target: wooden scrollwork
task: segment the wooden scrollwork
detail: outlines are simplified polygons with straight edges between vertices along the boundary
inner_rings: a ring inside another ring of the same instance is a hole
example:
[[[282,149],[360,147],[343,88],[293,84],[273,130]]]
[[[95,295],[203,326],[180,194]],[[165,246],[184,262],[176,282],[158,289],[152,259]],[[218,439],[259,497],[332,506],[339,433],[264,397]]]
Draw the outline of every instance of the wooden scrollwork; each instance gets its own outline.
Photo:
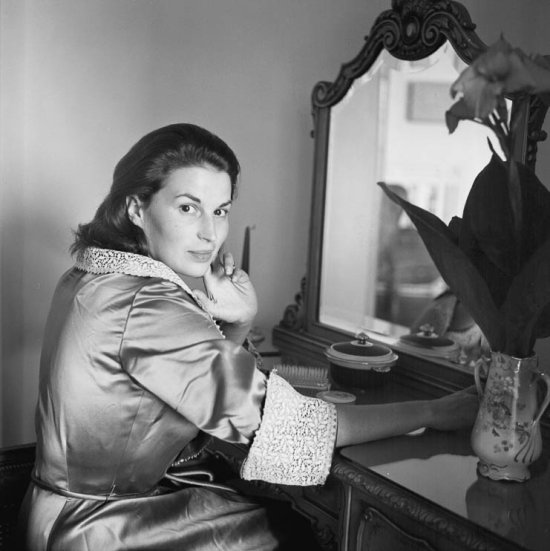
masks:
[[[476,529],[453,519],[449,516],[442,515],[439,509],[428,502],[415,497],[388,484],[374,476],[370,477],[345,463],[337,463],[332,470],[332,474],[340,480],[374,498],[380,503],[398,512],[453,541],[460,543],[466,549],[473,551],[500,551],[498,547],[493,545],[485,538],[481,537]]]
[[[332,106],[343,98],[356,78],[362,75],[372,66],[380,52],[385,49],[397,58],[405,60],[415,60],[424,58],[434,53],[446,40],[450,41],[458,55],[468,64],[486,49],[486,45],[478,38],[474,31],[476,27],[465,8],[460,4],[452,0],[393,0],[392,9],[382,12],[375,21],[362,49],[353,60],[342,65],[338,76],[334,82],[321,81],[315,86],[312,93],[313,109]]]
[[[301,281],[300,291],[294,297],[295,300],[294,304],[288,305],[285,309],[280,325],[286,329],[297,331],[303,328],[304,322],[304,306],[306,282],[306,278],[304,276]]]
[[[351,61],[342,64],[339,74],[334,82],[324,81],[317,83],[312,92],[312,112],[315,120],[319,109],[333,106],[345,96],[355,79],[361,76],[371,67],[382,50],[385,49],[395,57],[404,60],[419,60],[432,54],[448,40],[458,55],[468,65],[487,48],[475,32],[476,26],[472,21],[469,14],[463,5],[453,0],[393,0],[391,9],[381,13],[374,23],[362,49]],[[534,168],[538,142],[546,139],[547,135],[541,129],[548,107],[537,97],[532,97],[530,101],[525,158],[525,164]]]
[[[358,54],[350,61],[342,64],[334,82],[322,81],[316,84],[311,95],[313,119],[314,153],[314,172],[308,259],[307,282],[295,297],[295,303],[286,307],[281,322],[273,330],[273,343],[281,352],[282,356],[298,362],[323,365],[326,360],[325,351],[328,344],[348,339],[350,331],[337,321],[329,324],[331,317],[327,316],[323,277],[325,248],[331,235],[325,235],[325,217],[330,207],[326,181],[332,170],[329,160],[331,153],[331,129],[336,127],[338,118],[336,108],[341,100],[343,105],[353,84],[364,76],[376,64],[381,52],[385,50],[395,58],[405,61],[425,59],[433,54],[447,42],[465,64],[469,64],[488,48],[476,33],[476,27],[467,10],[458,0],[392,0],[391,8],[382,12],[375,20]],[[542,128],[548,106],[540,96],[510,96],[520,131],[513,155],[534,170],[539,142],[546,139],[546,133]],[[440,362],[430,357],[422,363],[437,365],[439,370],[444,372],[443,385],[447,386],[445,381],[455,380],[455,369],[439,369]],[[418,381],[418,370],[408,369],[411,360],[402,361],[411,380]],[[341,281],[345,285],[345,275]]]

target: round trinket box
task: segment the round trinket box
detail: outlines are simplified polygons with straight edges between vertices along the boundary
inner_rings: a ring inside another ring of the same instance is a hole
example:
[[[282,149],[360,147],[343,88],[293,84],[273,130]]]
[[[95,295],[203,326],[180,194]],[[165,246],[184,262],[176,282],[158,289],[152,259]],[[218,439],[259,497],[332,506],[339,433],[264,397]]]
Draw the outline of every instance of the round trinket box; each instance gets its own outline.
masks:
[[[423,325],[418,332],[400,336],[400,342],[426,355],[439,357],[449,359],[453,359],[459,354],[459,346],[451,339],[437,334],[431,325]]]
[[[391,349],[381,344],[371,342],[366,334],[362,333],[357,336],[356,340],[336,343],[326,349],[325,354],[330,363],[329,375],[333,382],[340,386],[364,389],[383,384],[387,379],[392,367],[399,357]]]

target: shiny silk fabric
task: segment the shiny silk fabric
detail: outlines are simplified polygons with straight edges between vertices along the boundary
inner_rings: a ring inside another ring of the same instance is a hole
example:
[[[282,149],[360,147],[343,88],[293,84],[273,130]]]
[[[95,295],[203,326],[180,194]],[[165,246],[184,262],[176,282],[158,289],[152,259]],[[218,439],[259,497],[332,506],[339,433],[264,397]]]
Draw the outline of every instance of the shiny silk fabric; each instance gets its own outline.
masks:
[[[55,293],[46,327],[41,362],[38,406],[36,411],[37,453],[34,477],[25,500],[22,516],[27,550],[148,550],[273,549],[277,545],[262,507],[236,494],[203,488],[191,487],[172,492],[163,491],[158,484],[175,458],[201,431],[231,442],[248,443],[259,425],[266,384],[264,375],[256,368],[254,357],[242,348],[225,339],[214,322],[181,287],[158,277],[138,277],[116,273],[95,275],[73,268],[62,277]]]

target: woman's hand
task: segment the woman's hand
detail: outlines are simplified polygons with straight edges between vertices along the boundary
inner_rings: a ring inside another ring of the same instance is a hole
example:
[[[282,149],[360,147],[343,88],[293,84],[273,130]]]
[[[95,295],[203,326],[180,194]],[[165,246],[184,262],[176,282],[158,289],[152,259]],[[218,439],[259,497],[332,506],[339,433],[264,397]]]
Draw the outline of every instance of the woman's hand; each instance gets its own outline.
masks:
[[[217,258],[203,278],[207,294],[199,290],[194,291],[195,297],[214,318],[222,322],[244,326],[250,326],[257,312],[257,297],[253,286],[246,272],[235,267],[235,263],[231,253],[224,253],[222,258]]]
[[[474,385],[467,388],[431,401],[432,410],[431,421],[428,427],[438,430],[452,430],[472,427],[475,421],[479,407],[480,400]]]

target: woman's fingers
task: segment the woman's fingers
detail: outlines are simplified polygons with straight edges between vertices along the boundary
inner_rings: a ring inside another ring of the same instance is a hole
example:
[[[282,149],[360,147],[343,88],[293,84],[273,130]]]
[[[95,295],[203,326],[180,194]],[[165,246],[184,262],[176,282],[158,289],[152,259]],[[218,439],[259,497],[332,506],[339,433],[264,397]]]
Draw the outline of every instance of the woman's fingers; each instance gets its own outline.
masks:
[[[235,270],[235,262],[233,256],[230,252],[225,252],[223,254],[221,262],[224,270],[225,275],[230,276],[232,276]]]
[[[195,289],[192,294],[202,307],[209,312],[211,312],[212,308],[215,304],[215,300],[211,297],[206,294],[201,290]]]
[[[217,256],[203,277],[206,284],[213,282],[215,277],[221,278],[225,276],[233,278],[233,276],[238,270],[235,265],[235,262],[232,253],[227,252],[220,256]]]
[[[243,279],[243,274],[248,277],[246,273],[236,266],[233,254],[229,252],[226,252],[217,257],[211,267],[212,269],[211,274],[220,277],[224,275],[228,277],[233,281],[237,280],[242,281]]]
[[[203,279],[204,285],[208,295],[209,300],[213,300],[212,288],[214,287],[215,283],[216,276],[214,270],[216,269],[211,265],[205,273]]]
[[[255,317],[257,310],[257,298],[252,284],[246,272],[239,268],[235,267],[233,254],[229,253],[224,253],[215,260],[203,276],[203,280],[206,293],[195,292],[195,297],[210,314],[217,319],[230,323],[247,323]]]
[[[232,282],[236,285],[243,285],[249,283],[250,281],[248,274],[243,270],[239,268],[236,268],[231,277]]]

